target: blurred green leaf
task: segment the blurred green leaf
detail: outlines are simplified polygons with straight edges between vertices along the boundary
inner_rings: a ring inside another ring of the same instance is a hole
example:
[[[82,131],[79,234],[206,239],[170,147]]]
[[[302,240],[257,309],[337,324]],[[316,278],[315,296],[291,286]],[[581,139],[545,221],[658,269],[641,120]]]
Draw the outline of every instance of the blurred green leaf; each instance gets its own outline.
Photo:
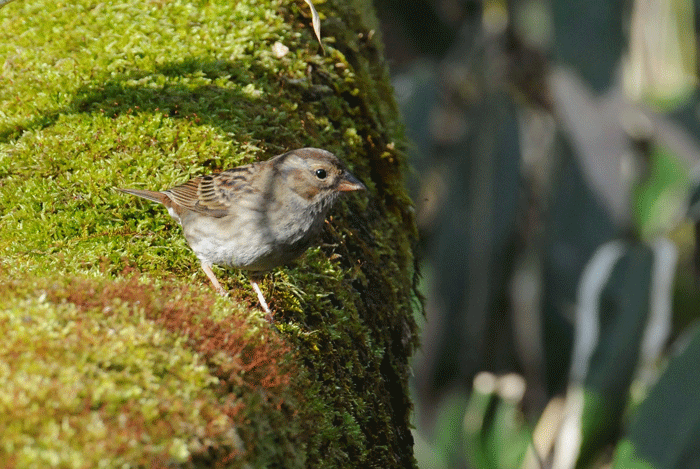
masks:
[[[669,469],[695,469],[700,467],[700,368],[697,363],[700,356],[700,327],[696,327],[692,334],[689,342],[681,354],[673,358],[658,383],[654,386],[646,400],[641,404],[630,428],[627,438],[618,445],[614,460],[614,469],[640,468]]]
[[[648,175],[638,184],[633,189],[634,218],[643,239],[649,239],[667,232],[674,228],[680,219],[686,203],[689,181],[687,170],[671,152],[663,146],[656,145],[651,148]]]
[[[474,388],[465,413],[464,424],[469,459],[474,467],[482,469],[515,469],[520,467],[531,439],[531,432],[526,423],[521,407],[522,397],[525,387],[524,379],[514,374],[497,377],[490,373],[481,373],[474,379]]]
[[[616,450],[615,464],[614,468],[635,469],[655,469],[654,466],[640,459],[636,453],[635,454],[634,445],[628,440],[621,441]]]
[[[578,297],[575,346],[572,362],[572,386],[567,394],[567,413],[557,445],[555,459],[555,467],[583,467],[590,464],[619,431],[624,410],[628,404],[631,383],[640,366],[653,362],[661,351],[670,330],[670,311],[672,283],[677,257],[675,247],[667,240],[661,239],[651,245],[627,241],[613,241],[602,246],[591,259],[582,275]]]
[[[555,58],[558,63],[575,68],[578,73],[595,91],[600,92],[606,89],[614,79],[615,72],[626,43],[623,34],[623,13],[625,2],[618,1],[596,2],[585,0],[554,0],[552,4],[553,20],[555,31]]]
[[[583,268],[594,252],[600,245],[614,236],[615,226],[610,216],[587,183],[571,147],[564,139],[560,137],[558,151],[563,161],[556,174],[556,186],[553,193],[543,257],[543,311],[542,315],[547,389],[551,395],[565,391],[573,344],[573,320],[577,288]]]

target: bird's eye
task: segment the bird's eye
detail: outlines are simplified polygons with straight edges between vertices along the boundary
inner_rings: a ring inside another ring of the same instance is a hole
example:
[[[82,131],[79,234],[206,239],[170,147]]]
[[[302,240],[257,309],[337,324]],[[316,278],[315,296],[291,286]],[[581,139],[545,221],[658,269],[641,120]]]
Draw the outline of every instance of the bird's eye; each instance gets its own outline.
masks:
[[[323,169],[317,169],[315,172],[316,177],[319,179],[325,179],[327,176],[327,174],[325,170]]]

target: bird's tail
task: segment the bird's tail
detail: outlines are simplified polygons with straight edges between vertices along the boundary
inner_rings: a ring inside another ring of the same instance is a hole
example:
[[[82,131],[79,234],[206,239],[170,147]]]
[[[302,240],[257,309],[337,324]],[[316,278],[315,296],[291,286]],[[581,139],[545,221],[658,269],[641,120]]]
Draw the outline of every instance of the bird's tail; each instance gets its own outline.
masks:
[[[116,188],[119,191],[137,196],[148,200],[166,205],[166,201],[168,198],[165,194],[161,192],[145,190]]]

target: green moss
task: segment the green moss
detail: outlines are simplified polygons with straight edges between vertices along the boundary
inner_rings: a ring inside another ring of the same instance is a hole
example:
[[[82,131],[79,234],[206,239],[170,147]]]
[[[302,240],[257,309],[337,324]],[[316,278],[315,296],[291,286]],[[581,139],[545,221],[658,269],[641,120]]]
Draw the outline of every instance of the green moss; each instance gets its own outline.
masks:
[[[51,348],[51,355],[76,381],[111,387],[96,399],[92,385],[84,384],[80,393],[91,398],[90,412],[77,412],[59,399],[55,413],[41,413],[56,397],[34,394],[27,412],[49,435],[68,413],[77,427],[97,417],[117,422],[121,405],[153,444],[124,448],[113,442],[93,451],[115,466],[123,460],[135,465],[167,454],[166,461],[213,465],[229,459],[233,449],[242,448],[234,460],[260,467],[405,467],[413,464],[409,427],[408,358],[416,342],[412,312],[414,217],[404,188],[405,144],[369,2],[317,2],[327,54],[323,56],[310,28],[310,15],[304,2],[212,2],[158,1],[111,4],[81,0],[71,4],[26,0],[0,8],[0,84],[0,270],[5,278],[19,278],[11,289],[5,330],[12,330],[28,315],[47,328],[35,343]],[[214,300],[208,283],[176,224],[162,208],[113,191],[114,187],[163,189],[204,173],[250,162],[301,146],[325,147],[341,157],[370,190],[339,202],[323,234],[320,246],[266,279],[262,286],[276,313],[278,334],[259,327],[258,311],[244,275],[217,271],[233,298]],[[48,454],[88,454],[100,438],[62,433]],[[234,434],[216,434],[204,451],[194,443],[204,421],[217,421],[216,414],[241,423]],[[172,421],[167,402],[189,410],[206,401],[208,416],[186,415],[176,429],[146,422]],[[1,423],[12,430],[12,444],[44,459],[12,415]],[[52,369],[34,366],[24,374],[40,381],[54,376]],[[87,344],[76,328],[85,322],[100,340]],[[118,366],[95,376],[94,364],[119,358]],[[131,268],[150,280],[144,284],[122,279]],[[288,55],[278,59],[271,50],[277,40],[290,48]],[[42,351],[26,346],[26,367]],[[108,303],[75,295],[85,288]],[[56,396],[67,383],[61,378],[53,384]],[[41,297],[48,290],[54,291],[47,304]]]
[[[6,301],[0,312],[0,328],[4,339],[0,348],[0,372],[4,384],[0,395],[3,462],[11,458],[15,467],[97,467],[100,461],[107,458],[111,466],[161,458],[177,463],[186,461],[210,440],[232,452],[239,445],[234,423],[219,403],[216,391],[219,380],[210,373],[205,361],[188,347],[186,336],[166,331],[136,305],[110,298],[101,309],[58,300],[66,286],[56,283],[33,283],[31,292],[3,291]]]
[[[231,310],[231,304],[206,293],[175,285],[156,287],[144,278],[132,275],[126,279],[23,279],[4,285],[0,292],[9,302],[0,312],[0,330],[7,338],[0,350],[0,373],[7,384],[0,393],[2,439],[1,461],[13,461],[8,467],[96,467],[108,460],[108,467],[170,465],[189,467],[210,467],[214,462],[233,461],[235,467],[244,467],[246,461],[260,468],[296,460],[300,462],[286,467],[303,467],[304,448],[306,421],[292,418],[305,409],[291,376],[303,376],[284,341],[257,314],[246,319],[246,312]]]

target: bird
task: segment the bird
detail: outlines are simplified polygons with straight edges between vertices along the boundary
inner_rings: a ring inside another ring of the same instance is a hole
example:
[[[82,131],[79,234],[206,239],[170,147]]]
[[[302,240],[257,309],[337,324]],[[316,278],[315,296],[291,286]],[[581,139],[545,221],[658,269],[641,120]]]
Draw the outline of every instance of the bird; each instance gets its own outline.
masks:
[[[339,158],[327,150],[307,147],[293,150],[276,156],[268,160],[240,166],[217,173],[193,178],[185,183],[163,191],[117,188],[122,192],[164,205],[171,217],[181,225],[187,242],[199,260],[202,268],[217,292],[224,296],[228,295],[211,269],[213,265],[239,269],[251,272],[250,281],[268,320],[272,321],[272,314],[255,278],[298,257],[307,250],[321,231],[326,215],[339,194],[366,190],[366,186],[347,170]]]

